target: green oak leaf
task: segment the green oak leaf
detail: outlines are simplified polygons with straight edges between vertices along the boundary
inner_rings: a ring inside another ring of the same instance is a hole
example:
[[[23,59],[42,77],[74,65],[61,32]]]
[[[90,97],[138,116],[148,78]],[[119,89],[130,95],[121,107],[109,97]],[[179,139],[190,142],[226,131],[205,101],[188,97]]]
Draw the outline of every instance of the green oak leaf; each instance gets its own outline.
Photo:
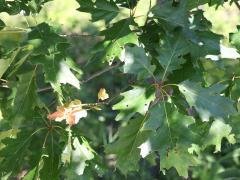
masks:
[[[231,144],[235,144],[236,142],[234,135],[234,134],[230,133],[232,132],[232,128],[229,124],[225,124],[222,120],[218,119],[214,120],[209,130],[209,133],[205,139],[205,143],[204,141],[205,146],[212,145],[216,145],[215,152],[221,151],[221,143],[223,138],[226,138]]]
[[[16,89],[16,93],[13,102],[13,106],[11,110],[11,112],[8,118],[12,123],[12,125],[16,127],[20,126],[23,121],[30,120],[32,116],[32,114],[35,108],[38,104],[38,99],[36,91],[36,89],[35,74],[36,68],[35,70],[19,75],[19,81],[17,84]]]
[[[230,35],[230,40],[231,44],[235,46],[238,50],[240,53],[240,25],[237,26],[238,32],[232,33]]]
[[[169,169],[172,167],[176,168],[177,171],[179,175],[185,178],[189,177],[188,173],[189,167],[197,165],[199,161],[198,160],[195,156],[189,153],[185,146],[184,146],[177,144],[174,149],[170,149],[167,153],[167,151],[161,151],[160,154],[160,170]]]
[[[131,31],[130,26],[130,25],[134,25],[134,22],[132,18],[128,18],[117,22],[107,29],[100,32],[100,35],[105,36],[105,40],[96,45],[95,50],[96,52],[100,52],[101,56],[100,58],[103,62],[107,62],[111,65],[113,61],[116,57],[120,58],[121,53],[124,49],[125,44],[136,44],[138,43],[138,39],[137,35],[133,32]]]
[[[77,176],[83,175],[84,171],[84,170],[88,164],[87,165],[87,161],[92,160],[94,157],[94,152],[90,147],[87,141],[83,138],[82,137],[82,142],[81,144],[76,136],[73,140],[73,143],[70,142],[70,144],[66,146],[62,154],[62,157],[65,157],[61,160],[64,160],[64,163],[68,163],[66,173],[67,175],[73,173],[74,170],[74,174]],[[71,147],[72,145],[73,147],[73,148]],[[70,161],[70,162],[67,161],[71,160]],[[66,158],[67,156],[67,160]],[[70,160],[69,158],[70,156]]]
[[[123,120],[121,119],[127,120],[129,119],[137,112],[143,115],[145,115],[148,109],[151,102],[152,101],[153,101],[155,97],[154,90],[153,88],[147,88],[141,87],[135,86],[137,87],[133,87],[133,89],[120,94],[120,95],[124,97],[123,99],[112,107],[113,110],[120,110],[120,113],[117,115],[116,120]]]
[[[110,65],[111,65],[115,57],[120,57],[121,53],[123,50],[125,45],[128,44],[136,44],[138,42],[137,37],[137,35],[133,33],[130,33],[130,34],[115,40],[111,41],[107,41],[105,42],[107,45],[105,51],[106,51],[104,56],[103,57],[103,61],[108,61]]]
[[[117,16],[119,12],[119,8],[118,7],[114,2],[113,0],[107,1],[109,0],[98,0],[94,2],[91,0],[78,0],[76,1],[80,4],[80,8],[78,8],[79,11],[89,13],[91,14],[93,23],[94,22],[97,21],[102,20],[104,19],[107,23],[109,22]]]
[[[146,116],[138,115],[138,116],[131,120],[128,125],[119,129],[119,139],[115,142],[111,144],[107,145],[105,150],[108,154],[112,153],[117,155],[117,167],[125,174],[127,174],[127,172],[134,171],[138,170],[138,161],[141,159],[139,146],[147,139],[151,132],[149,131],[142,131],[142,126],[146,119]]]
[[[221,59],[217,61],[207,60],[205,59],[200,61],[202,66],[203,67],[205,72],[204,74],[204,78],[207,85],[211,85],[218,82],[232,80],[234,76],[240,76],[240,65],[239,60]]]
[[[48,55],[42,56],[44,55],[40,55],[38,56],[34,56],[32,57],[32,61],[34,64],[38,64],[42,65],[44,74],[45,74],[45,78],[46,82],[49,82],[53,88],[59,95],[60,100],[62,99],[62,95],[61,84],[69,84],[77,88],[78,90],[80,87],[80,83],[76,76],[73,73],[70,68],[68,64],[61,55],[52,55],[46,56]]]
[[[150,138],[149,143],[151,148],[148,153],[152,153],[157,150],[160,154],[160,162],[161,162],[160,166],[161,170],[168,169],[172,167],[176,168],[176,169],[180,176],[187,177],[188,175],[188,170],[189,166],[197,165],[197,158],[187,152],[192,143],[196,142],[200,137],[189,127],[195,122],[193,117],[184,115],[179,112],[172,104],[165,102],[160,102],[152,107],[149,111],[148,115],[149,117],[143,125],[142,130],[150,130],[154,132]],[[141,151],[145,151],[142,148]]]
[[[236,109],[234,108],[233,103],[231,100],[226,97],[220,95],[220,91],[222,90],[222,87],[220,85],[220,90],[218,88],[202,88],[199,84],[186,80],[188,81],[185,81],[179,85],[179,89],[181,92],[186,98],[186,99],[190,106],[193,106],[199,114],[202,120],[205,121],[209,121],[210,116],[211,117],[218,118],[225,118],[236,113]]]
[[[23,130],[21,132],[17,133],[17,135],[15,138],[11,137],[6,138],[0,141],[6,146],[4,148],[0,150],[0,177],[4,176],[4,175],[8,174],[12,176],[17,175],[17,173],[19,173],[25,162],[25,158],[28,154],[28,149],[31,141],[29,135],[30,135],[29,131]]]
[[[185,55],[190,51],[187,41],[180,35],[177,35],[177,37],[167,37],[161,42],[159,50],[158,49],[159,55],[158,60],[164,69],[164,77],[167,73],[171,73],[173,70],[180,69],[182,64],[184,64],[186,60],[182,57]]]
[[[175,27],[178,26],[183,27],[187,26],[188,22],[187,4],[187,0],[182,0],[184,1],[179,1],[179,3],[175,6],[174,7],[172,1],[165,1],[161,3],[158,5],[154,6],[151,10],[154,16],[152,17],[156,18],[162,23],[168,26],[171,25]]]
[[[147,56],[145,51],[144,48],[139,47],[135,46],[136,47],[126,47],[124,54],[122,54],[121,59],[124,63],[123,68],[123,72],[125,73],[134,74],[138,76],[138,79],[144,79],[150,77],[154,77],[153,72],[155,68],[154,67],[151,63],[150,58]]]

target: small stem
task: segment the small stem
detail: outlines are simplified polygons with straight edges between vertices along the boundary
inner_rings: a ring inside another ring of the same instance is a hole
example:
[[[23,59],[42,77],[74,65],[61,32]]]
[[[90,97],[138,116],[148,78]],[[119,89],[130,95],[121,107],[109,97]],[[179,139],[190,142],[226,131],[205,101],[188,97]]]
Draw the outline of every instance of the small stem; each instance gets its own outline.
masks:
[[[50,86],[48,87],[42,88],[37,90],[37,93],[45,92],[46,91],[52,90],[52,87]]]
[[[165,87],[170,86],[174,86],[179,87],[179,85],[177,84],[165,84],[167,85],[163,85],[162,88]]]
[[[103,74],[104,73],[109,71],[119,66],[121,63],[117,63],[116,65],[110,66],[105,69],[102,70],[94,74],[88,78],[84,80],[81,81],[81,84],[85,83]]]

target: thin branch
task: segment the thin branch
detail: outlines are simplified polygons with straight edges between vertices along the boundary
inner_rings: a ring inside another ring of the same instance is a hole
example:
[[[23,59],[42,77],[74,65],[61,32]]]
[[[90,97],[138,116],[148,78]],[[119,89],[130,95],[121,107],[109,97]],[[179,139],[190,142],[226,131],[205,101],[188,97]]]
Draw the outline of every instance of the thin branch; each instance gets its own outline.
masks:
[[[122,63],[120,62],[118,62],[118,63],[112,66],[110,66],[94,74],[88,78],[84,80],[81,81],[81,84],[85,83],[103,74],[106,72],[107,72],[117,67]]]
[[[52,87],[50,85],[49,87],[45,87],[37,90],[37,93],[41,93],[47,91],[52,90]]]
[[[238,1],[239,0],[233,0],[233,1],[240,11],[240,5]]]
[[[72,33],[74,34],[60,34],[60,36],[65,37],[102,37],[99,35],[97,35],[85,33],[80,34],[76,33]]]

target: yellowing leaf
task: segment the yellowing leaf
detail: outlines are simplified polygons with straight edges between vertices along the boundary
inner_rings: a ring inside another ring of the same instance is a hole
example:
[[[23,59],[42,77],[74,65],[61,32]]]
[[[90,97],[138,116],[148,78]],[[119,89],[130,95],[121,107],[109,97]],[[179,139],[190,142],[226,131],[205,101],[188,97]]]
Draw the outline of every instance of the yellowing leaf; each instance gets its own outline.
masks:
[[[108,99],[109,97],[109,95],[107,93],[105,88],[101,88],[98,93],[98,100],[103,100],[101,101]]]

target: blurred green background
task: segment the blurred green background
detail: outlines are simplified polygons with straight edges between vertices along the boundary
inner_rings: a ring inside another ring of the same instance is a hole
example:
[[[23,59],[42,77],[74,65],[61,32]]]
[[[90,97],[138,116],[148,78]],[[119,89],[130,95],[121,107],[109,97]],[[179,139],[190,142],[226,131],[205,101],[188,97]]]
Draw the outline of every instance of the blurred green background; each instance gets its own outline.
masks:
[[[104,22],[92,23],[88,14],[77,11],[79,5],[73,0],[54,0],[46,4],[39,14],[27,17],[23,15],[10,16],[5,13],[0,13],[0,18],[6,23],[7,27],[5,30],[0,32],[0,41],[5,38],[9,38],[9,33],[16,34],[15,38],[21,38],[18,33],[24,31],[30,26],[38,24],[42,22],[46,22],[55,28],[58,33],[66,36],[71,44],[69,51],[70,55],[83,71],[83,79],[87,78],[93,74],[105,68],[107,64],[95,63],[94,66],[90,60],[92,55],[91,50],[95,43],[101,39],[95,35],[103,28]],[[115,161],[114,157],[104,156],[103,145],[112,141],[116,138],[115,134],[118,123],[114,122],[115,113],[111,111],[111,107],[105,107],[107,111],[96,112],[92,112],[86,120],[80,122],[75,128],[78,128],[80,134],[88,139],[93,147],[101,156],[105,158],[99,161],[107,161],[106,165],[109,166]],[[106,88],[111,97],[120,92],[129,86],[127,79],[119,70],[115,69],[96,78],[88,83],[82,85],[81,91],[77,91],[71,88],[65,89],[70,96],[74,98],[79,98],[85,102],[96,102],[98,90],[102,87]],[[212,30],[217,33],[224,35],[222,42],[225,46],[230,46],[228,34],[237,30],[236,26],[240,23],[240,11],[233,5],[226,4],[222,7],[210,7],[205,6],[199,7],[205,10],[205,15],[212,23]],[[193,172],[193,177],[204,180],[211,179],[218,179],[214,176],[220,172],[222,167],[219,165],[219,161],[223,161],[229,164],[229,160],[223,156],[223,160],[215,161],[215,157],[205,154],[203,157],[202,165]],[[100,167],[94,168],[90,165],[87,169],[82,179],[94,179],[102,173],[103,179],[124,179],[124,176],[117,171],[106,169],[108,167]],[[158,165],[153,168],[152,164],[156,164],[155,160],[149,157],[149,162],[145,161],[141,162],[141,168],[140,173],[132,173],[126,177],[128,179],[153,179],[152,174],[159,174]],[[162,179],[179,179],[175,171],[172,169],[168,176],[158,175]],[[147,7],[142,3],[137,9],[136,16],[141,15],[141,12],[146,11]],[[68,174],[68,176],[74,179],[74,175]],[[231,147],[227,147],[227,151],[231,151]],[[119,19],[126,17],[123,14]],[[122,13],[128,15],[128,11]],[[141,18],[138,23],[141,23]],[[55,108],[53,104],[52,108]],[[223,149],[223,155],[225,153]]]

